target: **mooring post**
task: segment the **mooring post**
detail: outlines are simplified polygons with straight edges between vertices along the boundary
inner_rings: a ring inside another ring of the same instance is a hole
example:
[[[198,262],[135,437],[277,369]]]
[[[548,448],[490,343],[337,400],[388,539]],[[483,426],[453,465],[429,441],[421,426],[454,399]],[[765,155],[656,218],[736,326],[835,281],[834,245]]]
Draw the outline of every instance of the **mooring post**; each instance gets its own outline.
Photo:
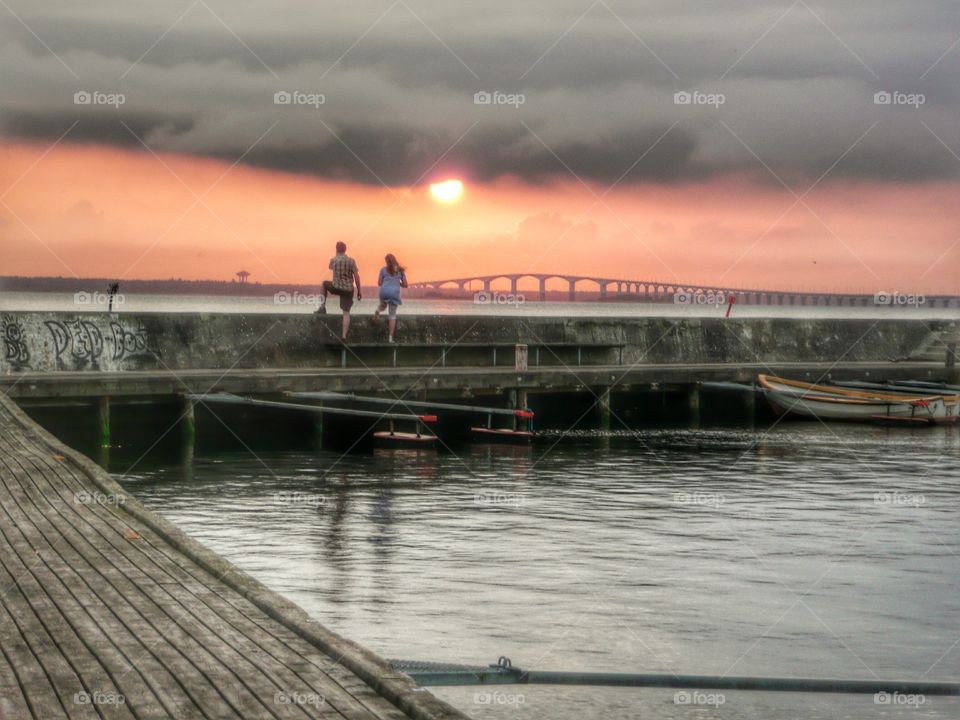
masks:
[[[314,448],[318,450],[323,449],[323,438],[324,432],[323,413],[316,413],[313,422],[313,430],[314,436],[313,440]],[[324,406],[322,401],[317,404],[321,408]]]
[[[700,425],[700,412],[701,408],[700,397],[700,389],[698,383],[692,383],[687,388],[686,395],[689,423],[695,427]]]
[[[528,390],[523,388],[517,388],[516,392],[517,396],[517,402],[514,409],[526,409],[528,406]],[[530,430],[530,419],[525,419],[523,430]],[[518,421],[515,416],[514,425],[516,430],[518,426]]]
[[[109,396],[102,396],[98,399],[97,412],[97,416],[99,439],[101,448],[109,448],[111,443],[110,416],[110,403]]]
[[[945,364],[946,375],[945,382],[957,382],[960,378],[960,371],[957,367],[957,348],[958,344],[957,340],[947,343],[947,348]]]
[[[752,391],[743,393],[743,405],[745,418],[751,426],[755,424],[756,420],[756,405],[757,391]]]
[[[611,427],[611,386],[601,388],[598,401],[599,417],[599,428],[604,431],[609,431]]]
[[[196,431],[195,404],[188,396],[184,395],[181,398],[182,407],[181,418],[181,431],[184,445],[189,451],[194,448],[196,440]]]
[[[97,426],[99,445],[98,464],[106,470],[109,465],[109,457],[111,442],[110,419],[110,402],[108,396],[102,396],[98,398],[97,407]]]

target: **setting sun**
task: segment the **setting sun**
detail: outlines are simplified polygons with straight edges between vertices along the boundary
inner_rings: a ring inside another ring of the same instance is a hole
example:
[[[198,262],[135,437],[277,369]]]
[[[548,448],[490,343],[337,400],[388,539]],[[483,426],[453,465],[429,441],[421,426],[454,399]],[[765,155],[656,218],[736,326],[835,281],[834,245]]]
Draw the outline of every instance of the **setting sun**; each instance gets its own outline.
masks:
[[[461,197],[463,190],[463,186],[462,181],[451,179],[440,182],[431,184],[430,189],[432,196],[438,201],[447,203],[455,201]]]

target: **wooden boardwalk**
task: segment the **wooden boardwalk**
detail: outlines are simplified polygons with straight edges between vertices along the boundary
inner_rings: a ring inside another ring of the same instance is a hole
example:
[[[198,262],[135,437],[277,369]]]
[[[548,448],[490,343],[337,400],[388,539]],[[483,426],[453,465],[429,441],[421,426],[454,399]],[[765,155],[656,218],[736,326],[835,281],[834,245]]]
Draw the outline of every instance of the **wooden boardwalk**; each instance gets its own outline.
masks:
[[[419,688],[372,653],[310,621],[303,612],[189,538],[165,520],[146,511],[93,463],[58,443],[0,393],[0,718],[245,718],[462,718],[466,717]]]

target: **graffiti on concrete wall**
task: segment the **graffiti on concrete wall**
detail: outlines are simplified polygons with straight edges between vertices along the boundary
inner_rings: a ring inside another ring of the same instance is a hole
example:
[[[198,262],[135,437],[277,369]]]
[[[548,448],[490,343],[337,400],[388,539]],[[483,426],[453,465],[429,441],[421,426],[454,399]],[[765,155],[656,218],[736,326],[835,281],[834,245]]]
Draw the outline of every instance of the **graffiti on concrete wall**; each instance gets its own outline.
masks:
[[[3,345],[3,357],[6,362],[18,369],[27,365],[30,359],[30,353],[26,343],[24,328],[22,323],[17,319],[11,316],[4,316],[0,322],[0,329]]]
[[[78,318],[70,321],[50,320],[44,322],[52,337],[56,360],[61,361],[68,357],[80,361],[99,361],[107,350],[111,360],[120,360],[142,354],[150,354],[145,333],[142,328],[131,331],[116,322],[110,322],[107,335],[96,323]]]
[[[21,315],[5,315],[0,320],[0,366],[15,371],[37,371],[83,369],[115,370],[130,367],[126,361],[142,357],[155,358],[157,354],[152,347],[147,332],[140,322],[132,318],[100,317],[85,315],[72,316],[61,314],[49,314],[43,315],[30,313]]]
[[[146,333],[141,326],[132,332],[124,328],[120,324],[113,322],[111,326],[113,341],[113,359],[119,360],[140,355],[156,355],[153,351],[149,348]]]
[[[65,355],[74,359],[84,361],[98,360],[102,354],[104,344],[102,334],[97,326],[89,321],[77,319],[72,321],[62,322],[55,320],[46,321],[45,324],[53,339],[55,356],[57,361],[62,361]]]

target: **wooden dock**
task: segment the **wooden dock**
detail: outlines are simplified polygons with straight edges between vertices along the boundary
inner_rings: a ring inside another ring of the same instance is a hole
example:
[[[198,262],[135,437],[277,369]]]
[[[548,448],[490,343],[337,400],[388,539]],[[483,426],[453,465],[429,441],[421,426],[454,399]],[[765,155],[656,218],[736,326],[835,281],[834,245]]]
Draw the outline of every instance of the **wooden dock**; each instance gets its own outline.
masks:
[[[442,720],[467,717],[425,691],[374,654],[309,620],[305,613],[144,508],[92,462],[58,442],[0,393],[0,718],[313,718],[388,719],[409,717]]]

